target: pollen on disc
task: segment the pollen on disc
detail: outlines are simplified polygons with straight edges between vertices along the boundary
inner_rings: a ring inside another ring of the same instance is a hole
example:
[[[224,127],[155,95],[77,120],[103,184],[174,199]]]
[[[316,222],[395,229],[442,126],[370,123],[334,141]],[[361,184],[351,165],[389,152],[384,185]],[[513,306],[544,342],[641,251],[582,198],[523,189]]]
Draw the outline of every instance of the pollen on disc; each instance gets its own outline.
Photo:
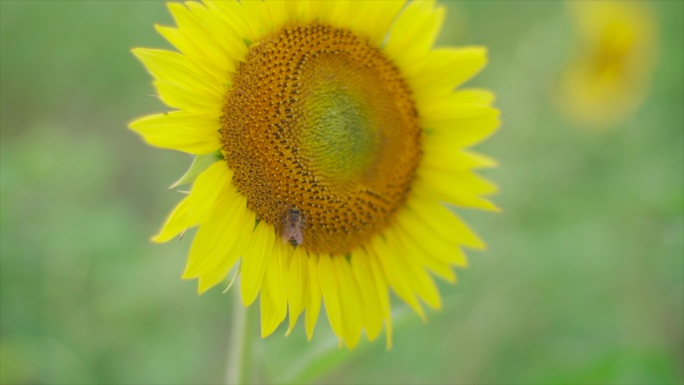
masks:
[[[271,224],[280,232],[287,226],[288,213],[296,209],[302,217],[302,247],[313,252],[343,254],[363,244],[380,232],[392,221],[394,213],[406,201],[421,155],[421,130],[410,90],[397,68],[379,50],[348,30],[321,25],[286,27],[264,38],[252,47],[236,73],[231,91],[226,98],[222,123],[223,150],[234,173],[233,182],[241,193],[247,197],[248,207],[256,213],[258,218]]]

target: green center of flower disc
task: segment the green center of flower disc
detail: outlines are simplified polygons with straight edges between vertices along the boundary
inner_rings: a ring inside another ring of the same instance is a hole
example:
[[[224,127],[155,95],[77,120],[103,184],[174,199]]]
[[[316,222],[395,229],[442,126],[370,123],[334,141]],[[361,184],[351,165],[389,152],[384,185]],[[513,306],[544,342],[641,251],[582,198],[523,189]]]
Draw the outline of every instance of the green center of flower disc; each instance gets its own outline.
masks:
[[[364,99],[356,90],[349,90],[345,82],[332,72],[329,77],[313,76],[309,90],[310,97],[305,101],[305,107],[310,113],[304,117],[305,122],[300,134],[302,155],[308,157],[315,163],[320,174],[334,182],[354,181],[371,167],[378,151],[380,133],[372,119],[372,112],[369,107],[363,103]]]
[[[379,50],[349,31],[320,25],[285,27],[252,47],[235,75],[233,86],[227,97],[222,118],[223,151],[234,174],[233,181],[259,219],[273,225],[278,232],[283,233],[294,208],[301,216],[302,247],[313,252],[343,254],[363,244],[386,227],[396,211],[406,200],[420,159],[420,131],[417,114],[408,86],[397,69]]]

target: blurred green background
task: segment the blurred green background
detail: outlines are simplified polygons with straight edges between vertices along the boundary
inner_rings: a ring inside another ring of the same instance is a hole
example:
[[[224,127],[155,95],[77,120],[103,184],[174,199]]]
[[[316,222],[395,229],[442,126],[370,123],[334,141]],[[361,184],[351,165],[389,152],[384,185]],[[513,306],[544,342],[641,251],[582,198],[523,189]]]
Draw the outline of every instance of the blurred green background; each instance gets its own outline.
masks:
[[[650,2],[659,16],[660,52],[651,90],[641,109],[615,130],[599,133],[579,130],[560,118],[548,100],[574,38],[566,9],[561,2],[521,1],[445,2],[449,12],[441,44],[484,44],[490,48],[490,66],[469,84],[494,89],[504,123],[499,133],[479,149],[499,159],[502,167],[485,173],[502,187],[495,201],[504,208],[503,214],[461,212],[490,245],[486,252],[471,252],[471,268],[461,271],[458,286],[440,285],[445,299],[444,310],[430,313],[428,326],[412,314],[399,315],[393,351],[385,351],[384,342],[365,343],[353,354],[337,349],[323,312],[314,341],[307,344],[302,325],[286,339],[283,328],[256,346],[259,378],[265,382],[310,381],[317,372],[300,373],[303,364],[313,357],[318,371],[336,368],[313,382],[328,383],[591,384],[680,384],[684,382],[684,65],[684,2]],[[195,282],[179,280],[190,240],[153,246],[148,240],[181,196],[165,190],[190,164],[188,155],[148,147],[125,126],[135,117],[166,110],[153,95],[150,77],[129,51],[134,46],[169,47],[153,30],[153,23],[171,24],[170,16],[161,1],[1,1],[0,6],[1,228],[0,247],[0,382],[4,384],[210,384],[223,382],[231,319],[232,296],[216,289],[197,297]]]

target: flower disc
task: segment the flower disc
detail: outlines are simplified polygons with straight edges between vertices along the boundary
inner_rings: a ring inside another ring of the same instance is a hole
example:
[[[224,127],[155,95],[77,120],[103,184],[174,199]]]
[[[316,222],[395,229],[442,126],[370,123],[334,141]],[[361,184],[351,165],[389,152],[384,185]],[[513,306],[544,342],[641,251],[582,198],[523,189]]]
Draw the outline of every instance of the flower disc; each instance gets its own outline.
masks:
[[[343,254],[363,244],[383,229],[396,211],[406,200],[420,160],[421,131],[416,110],[408,86],[395,66],[377,49],[348,30],[315,24],[304,26],[290,26],[265,37],[252,47],[235,75],[231,91],[226,98],[222,125],[223,147],[230,168],[234,170],[233,181],[259,219],[282,231],[288,211],[293,208],[299,210],[303,218],[303,247],[308,251]]]

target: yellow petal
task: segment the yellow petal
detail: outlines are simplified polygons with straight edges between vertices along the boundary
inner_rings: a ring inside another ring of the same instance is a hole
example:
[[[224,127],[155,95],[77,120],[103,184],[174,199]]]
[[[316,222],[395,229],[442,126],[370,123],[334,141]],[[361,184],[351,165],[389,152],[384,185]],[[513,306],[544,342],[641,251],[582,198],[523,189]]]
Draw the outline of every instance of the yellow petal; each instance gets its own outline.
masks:
[[[446,142],[440,142],[435,140],[434,136],[428,136],[426,135],[422,144],[423,152],[421,167],[425,167],[452,172],[455,171],[465,171],[482,168],[491,168],[499,165],[496,161],[483,155],[457,148]]]
[[[222,20],[218,13],[212,12],[204,5],[197,2],[191,1],[185,3],[189,10],[196,18],[200,25],[202,25],[207,34],[211,36],[211,41],[214,42],[218,49],[223,51],[236,62],[243,61],[247,53],[247,47],[244,43],[240,34],[229,24]]]
[[[316,0],[300,0],[291,3],[288,7],[290,11],[289,15],[289,19],[297,23],[306,24],[310,24],[315,20],[319,13],[320,1]]]
[[[458,122],[466,122],[473,119],[482,118],[495,118],[499,116],[499,111],[495,108],[484,105],[456,103],[452,97],[445,97],[438,102],[432,103],[421,108],[421,118],[426,128],[434,129],[444,127],[453,127],[450,129],[461,131],[468,130],[469,126]]]
[[[345,334],[344,342],[349,349],[354,349],[358,344],[361,334],[363,323],[362,324],[363,303],[359,287],[357,282],[352,272],[349,263],[345,257],[341,256],[332,258],[335,275],[340,296],[341,315]]]
[[[283,321],[287,314],[287,289],[286,285],[287,269],[287,265],[286,260],[288,256],[288,251],[285,245],[280,242],[275,242],[273,248],[273,256],[267,268],[262,285],[262,307],[264,302],[264,292],[270,301],[272,306],[267,307],[268,314],[262,313],[262,338],[263,338],[273,333],[279,324]]]
[[[362,315],[364,324],[369,340],[374,340],[382,329],[383,317],[384,311],[378,292],[377,285],[372,275],[366,252],[358,251],[352,255],[351,265],[353,273],[360,285],[363,302],[363,310]]]
[[[307,339],[311,341],[320,310],[321,302],[321,291],[319,283],[318,270],[318,263],[317,256],[307,256],[308,260],[308,300],[306,306],[306,315],[305,320]]]
[[[354,17],[349,15],[353,6],[363,4],[355,0],[337,0],[335,1],[330,1],[322,2],[321,21],[330,25],[340,28],[344,28],[348,27],[348,22]]]
[[[319,283],[325,305],[325,309],[330,323],[334,333],[339,337],[344,339],[345,335],[343,324],[339,290],[336,284],[336,279],[334,266],[331,257],[327,255],[319,255],[318,264]]]
[[[291,332],[295,325],[300,314],[304,309],[308,292],[307,287],[309,287],[308,274],[308,265],[307,256],[303,249],[297,247],[294,252],[288,270],[287,284],[288,290],[289,324],[287,335]]]
[[[281,321],[280,319],[280,311],[276,306],[268,287],[268,285],[264,285],[261,291],[260,298],[261,324],[261,337],[264,338],[273,333]]]
[[[239,210],[243,210],[242,215],[235,215],[243,220],[242,221],[239,228],[225,228],[221,229],[219,223],[214,229],[219,235],[223,234],[223,237],[217,242],[217,246],[205,255],[194,256],[192,253],[192,246],[188,264],[188,268],[192,267],[190,260],[194,258],[198,270],[199,278],[198,290],[200,294],[222,281],[237,262],[239,258],[244,252],[250,239],[251,233],[251,226],[245,223],[254,223],[254,214],[249,210],[243,207],[237,206]],[[217,205],[217,209],[226,208],[220,213],[228,213],[236,207]],[[190,271],[186,268],[186,274]],[[183,278],[189,278],[185,274]],[[199,236],[199,232],[195,239]]]
[[[222,263],[231,265],[235,263],[243,253],[249,240],[254,222],[248,223],[249,219],[255,215],[245,207],[245,199],[238,194],[223,196],[213,207],[214,211],[207,221],[200,226],[190,249],[189,256],[183,278],[188,279],[211,273],[214,267]]]
[[[254,230],[250,238],[250,242],[242,258],[241,269],[241,293],[244,305],[248,306],[252,304],[256,298],[262,285],[263,278],[267,267],[271,262],[274,253],[273,250],[274,244],[276,241],[274,227],[262,221]]]
[[[173,108],[184,110],[196,115],[199,115],[208,119],[217,119],[221,116],[223,104],[222,100],[211,93],[204,92],[200,89],[187,88],[184,86],[174,82],[163,80],[157,80],[153,83],[157,91],[160,99],[167,105]]]
[[[463,267],[467,267],[467,259],[457,243],[451,241],[447,238],[442,237],[430,232],[431,230],[421,224],[411,225],[409,221],[398,224],[398,230],[403,236],[401,244],[405,247],[408,255],[415,255],[416,260],[424,260],[430,259],[436,261],[436,263]],[[444,278],[450,281],[452,278],[447,271]],[[433,264],[428,264],[428,266],[438,266]],[[423,257],[418,255],[423,253]]]
[[[389,246],[384,239],[380,237],[376,237],[370,246],[368,251],[379,263],[392,290],[418,314],[422,320],[426,321],[426,316],[422,307],[414,294],[412,286],[408,279],[400,268],[397,256],[395,255],[396,251]]]
[[[168,241],[192,226],[189,219],[188,210],[188,197],[186,197],[176,206],[160,230],[152,239],[152,241],[159,243],[167,242]]]
[[[409,210],[406,213],[409,222],[415,221],[416,224],[427,228],[432,232],[452,242],[476,249],[485,249],[485,243],[452,211],[437,202],[429,201],[421,201],[414,199],[408,203]]]
[[[226,85],[230,84],[231,76],[231,72],[225,70],[213,63],[210,58],[205,55],[201,49],[199,44],[195,42],[183,31],[177,28],[155,25],[155,29],[167,40],[190,60],[197,65],[203,68],[204,71],[211,75],[211,79],[215,79],[218,84]]]
[[[236,191],[229,183],[232,173],[225,162],[220,160],[209,167],[198,176],[189,196],[185,198],[181,202],[174,210],[158,234],[153,237],[153,242],[165,242],[171,239],[181,232],[190,227],[204,222],[212,212],[213,206],[217,199],[221,195],[235,195]]]
[[[445,103],[426,109],[421,117],[423,127],[428,129],[425,133],[425,142],[443,143],[455,148],[463,148],[473,146],[493,134],[500,125],[498,109],[480,105],[468,105]]]
[[[501,211],[498,207],[482,196],[491,194],[497,191],[496,186],[482,178],[469,172],[456,173],[448,172],[442,172],[438,170],[422,169],[419,174],[414,183],[413,193],[417,196],[423,199],[434,199],[463,207],[475,208],[492,211]]]
[[[396,226],[395,231],[399,234],[398,243],[408,258],[416,260],[418,264],[430,270],[443,279],[452,283],[456,281],[456,277],[449,264],[459,265],[465,258],[455,242],[451,244],[444,242],[437,244],[430,240],[420,239],[420,235],[423,231],[415,231],[415,226],[421,226],[417,224],[409,228],[405,228],[401,225]],[[447,249],[446,253],[443,248]]]
[[[131,51],[145,66],[148,70],[156,79],[178,84],[183,89],[196,89],[211,94],[219,100],[223,99],[226,92],[225,88],[222,84],[218,83],[205,71],[199,66],[191,61],[185,56],[175,52],[156,49],[136,48]]]
[[[444,8],[440,6],[435,8],[435,1],[413,1],[404,9],[393,24],[385,50],[389,57],[399,64],[401,68],[410,72],[412,66],[416,65],[415,57],[420,57],[429,51],[435,41],[443,23],[445,12]]]
[[[213,152],[221,147],[221,137],[218,131],[219,127],[218,118],[214,120],[196,116],[183,111],[174,112],[152,115],[135,120],[129,126],[132,130],[141,135],[148,144],[163,148],[178,150],[193,154],[205,154]]]
[[[367,262],[371,273],[371,278],[375,285],[375,287],[381,306],[383,317],[385,321],[387,344],[387,349],[390,349],[392,345],[392,331],[391,308],[391,304],[389,300],[388,283],[382,270],[381,265],[373,253],[365,251],[362,254]]]
[[[233,173],[229,168],[225,161],[221,160],[210,166],[197,177],[193,185],[189,198],[188,205],[188,211],[191,223],[203,223],[215,211],[213,206],[219,197],[226,196],[238,196],[234,199],[244,204],[243,198],[237,192],[231,181]]]
[[[242,6],[241,13],[244,15],[246,23],[254,25],[252,34],[245,36],[252,41],[256,41],[265,33],[270,33],[276,31],[285,24],[289,16],[287,4],[289,0],[284,1],[278,0],[269,1],[253,0],[241,1]]]
[[[461,85],[482,70],[486,64],[487,58],[486,47],[466,47],[452,48],[436,48],[422,57],[423,64],[412,68],[414,72],[406,74],[407,79],[412,86],[417,95],[417,100],[428,98],[436,94],[442,95]]]
[[[252,7],[243,5],[245,2],[218,0],[202,0],[208,9],[216,13],[224,23],[232,28],[236,31],[240,31],[242,36],[254,42],[263,28],[260,16],[263,13],[257,13],[253,16],[251,10]],[[260,0],[258,3],[262,3]]]
[[[441,297],[430,275],[426,272],[417,259],[409,257],[403,248],[400,247],[399,237],[395,228],[386,229],[384,233],[395,257],[394,262],[399,275],[403,278],[408,287],[420,297],[425,303],[435,309],[441,309]]]
[[[340,27],[350,28],[361,36],[367,37],[372,45],[380,47],[387,36],[391,26],[406,2],[405,0],[378,0],[374,1],[351,1],[349,5],[352,12],[348,14]]]
[[[221,44],[216,40],[208,30],[205,22],[183,5],[179,3],[168,3],[167,5],[182,34],[184,34],[187,40],[191,42],[195,45],[196,51],[201,55],[198,59],[210,62],[223,71],[232,73],[236,70],[237,64],[236,58],[231,57]],[[230,35],[225,38],[230,38]]]
[[[483,105],[487,106],[492,104],[495,99],[495,95],[491,91],[482,89],[472,88],[462,89],[452,93],[452,97],[455,102],[461,104],[476,104]]]

